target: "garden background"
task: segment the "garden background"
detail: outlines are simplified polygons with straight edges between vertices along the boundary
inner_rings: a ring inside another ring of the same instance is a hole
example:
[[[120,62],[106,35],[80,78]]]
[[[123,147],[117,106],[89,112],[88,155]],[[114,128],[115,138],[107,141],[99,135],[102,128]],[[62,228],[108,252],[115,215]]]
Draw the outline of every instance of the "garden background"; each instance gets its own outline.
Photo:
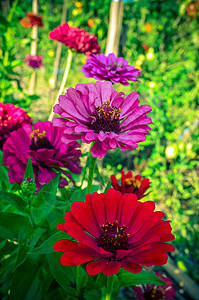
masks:
[[[158,207],[164,210],[172,221],[173,232],[176,237],[175,243],[176,251],[172,254],[172,258],[178,267],[197,283],[199,282],[199,246],[199,226],[198,222],[199,214],[198,199],[199,185],[198,180],[199,170],[197,165],[198,161],[198,111],[199,71],[198,67],[199,33],[198,21],[199,17],[199,5],[197,1],[184,1],[139,0],[125,2],[121,36],[118,55],[128,60],[130,65],[138,66],[142,71],[141,83],[131,82],[128,87],[115,86],[117,91],[124,91],[126,95],[134,91],[139,92],[141,104],[149,104],[152,108],[150,115],[153,122],[152,129],[145,142],[140,143],[136,150],[123,152],[117,149],[108,153],[104,159],[99,162],[94,183],[99,191],[103,191],[105,182],[109,182],[111,174],[115,174],[118,180],[120,177],[120,170],[132,170],[134,174],[139,174],[150,179],[152,183],[148,200],[154,200]],[[19,21],[25,17],[25,13],[32,11],[32,1],[4,1],[4,7],[0,16],[0,37],[1,41],[0,60],[1,75],[0,84],[0,101],[6,103],[12,103],[25,109],[32,118],[34,122],[47,120],[63,76],[67,55],[67,48],[63,46],[58,71],[58,82],[54,88],[53,73],[57,44],[48,37],[49,32],[60,24],[63,6],[63,0],[39,1],[38,12],[42,16],[44,27],[38,28],[37,49],[37,55],[43,56],[43,68],[36,71],[36,80],[34,92],[30,93],[30,82],[33,71],[23,61],[26,55],[30,54],[31,38],[31,28],[23,28]],[[97,36],[101,49],[101,53],[105,52],[108,30],[110,7],[111,0],[86,1],[76,1],[68,0],[66,20],[70,26],[77,26]],[[86,61],[84,54],[74,55],[66,88],[73,87],[80,83],[95,82],[95,79],[85,78],[81,69]],[[75,183],[79,186],[83,175],[74,175]],[[197,10],[190,13],[187,7],[193,2]],[[1,180],[5,176],[3,167],[1,167]],[[81,166],[85,166],[85,160],[82,156]],[[183,282],[179,292],[183,295]],[[5,20],[3,16],[10,16]]]

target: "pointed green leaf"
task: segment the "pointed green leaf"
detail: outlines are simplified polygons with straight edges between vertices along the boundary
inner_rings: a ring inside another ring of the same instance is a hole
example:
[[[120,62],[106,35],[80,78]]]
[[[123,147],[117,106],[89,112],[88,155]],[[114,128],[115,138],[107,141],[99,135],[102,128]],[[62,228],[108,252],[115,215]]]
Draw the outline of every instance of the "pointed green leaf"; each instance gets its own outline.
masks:
[[[0,199],[1,199],[5,201],[10,204],[16,208],[21,212],[25,212],[26,210],[26,204],[21,197],[16,195],[16,194],[4,192],[5,191],[0,191]]]
[[[120,287],[135,286],[135,285],[148,284],[155,284],[156,286],[160,286],[165,285],[165,282],[155,275],[146,271],[141,271],[140,273],[136,274],[130,273],[123,269],[120,269],[120,271],[117,275],[120,283]]]
[[[34,180],[33,166],[31,161],[31,157],[29,157],[28,162],[26,168],[25,175],[24,176],[24,180],[27,180],[25,179],[30,178]]]
[[[42,299],[40,293],[40,283],[41,285],[39,278],[39,267],[37,262],[32,260],[33,259],[29,259],[24,263],[15,271],[13,280],[11,288],[10,298],[8,299],[12,300],[21,299],[25,300],[29,300]]]
[[[17,239],[20,232],[22,232],[25,234],[31,231],[31,226],[27,218],[21,215],[16,214],[7,212],[0,212],[0,238],[5,239]]]
[[[73,238],[66,233],[61,231],[59,231],[54,234],[55,235],[50,236],[47,240],[38,247],[29,252],[31,253],[30,254],[34,253],[35,254],[46,254],[54,252],[53,247],[56,242],[63,239],[67,239],[71,240]]]
[[[61,253],[54,253],[56,252],[47,254],[47,258],[50,268],[52,274],[56,281],[65,289],[67,289],[67,285],[69,285],[69,282],[74,282],[75,280],[73,272],[73,267],[69,267],[61,265],[60,260]]]
[[[35,221],[39,224],[43,223],[50,212],[53,208],[56,201],[56,195],[59,182],[60,174],[57,174],[49,183],[45,185],[34,199],[33,208],[33,213]]]

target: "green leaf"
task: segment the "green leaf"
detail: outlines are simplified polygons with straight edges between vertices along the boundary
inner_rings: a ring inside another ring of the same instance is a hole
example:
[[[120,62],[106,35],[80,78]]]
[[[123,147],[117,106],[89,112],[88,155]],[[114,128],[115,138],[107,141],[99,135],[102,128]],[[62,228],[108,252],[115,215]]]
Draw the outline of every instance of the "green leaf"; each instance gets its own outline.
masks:
[[[75,280],[73,272],[73,267],[69,267],[61,265],[60,260],[60,253],[54,253],[56,252],[47,254],[47,258],[50,268],[52,274],[56,281],[65,289],[67,289],[67,285],[69,285],[69,282],[74,282]]]
[[[108,193],[107,192],[111,187],[111,183],[110,180],[107,184],[106,188],[105,189],[104,193]]]
[[[99,179],[103,186],[104,186],[104,182],[103,178],[100,173],[98,167],[97,163],[96,162],[95,168],[95,172],[98,179]]]
[[[135,286],[135,285],[148,284],[154,284],[157,286],[167,285],[166,284],[166,283],[160,279],[160,278],[153,274],[146,271],[141,271],[140,273],[136,274],[131,273],[123,269],[120,269],[120,272],[117,274],[119,282],[120,282],[120,287]]]
[[[6,27],[6,28],[10,26],[10,22],[8,22],[8,21],[4,15],[3,16],[2,12],[0,12],[0,24]]]
[[[38,247],[29,252],[31,253],[38,254],[46,254],[54,252],[53,247],[54,245],[58,240],[67,239],[71,240],[73,238],[66,233],[61,231],[57,232],[51,236],[43,243]]]
[[[21,212],[25,212],[26,210],[26,204],[21,197],[17,196],[16,194],[4,192],[5,191],[0,191],[0,199],[1,199],[7,202],[16,208]]]
[[[8,299],[13,300],[18,299],[29,300],[42,299],[40,293],[40,281],[38,277],[39,277],[39,271],[38,269],[39,267],[37,262],[32,260],[33,259],[29,259],[24,263],[15,271],[13,280],[11,288],[10,298]]]
[[[24,176],[24,180],[27,180],[25,179],[30,178],[34,180],[33,166],[31,161],[31,157],[29,157],[28,162],[26,168],[25,175]]]
[[[13,60],[10,65],[11,65],[12,69],[13,68],[15,67],[23,64],[21,60]]]
[[[39,224],[43,223],[50,212],[53,208],[54,205],[56,201],[56,195],[59,182],[60,174],[57,174],[49,183],[45,185],[34,199],[34,205],[33,203],[34,208],[33,209],[33,213],[35,221]]]
[[[28,219],[21,215],[16,214],[7,212],[0,212],[0,238],[5,239],[17,239],[20,232],[22,232],[25,234],[30,231],[31,231],[31,226],[28,220]]]

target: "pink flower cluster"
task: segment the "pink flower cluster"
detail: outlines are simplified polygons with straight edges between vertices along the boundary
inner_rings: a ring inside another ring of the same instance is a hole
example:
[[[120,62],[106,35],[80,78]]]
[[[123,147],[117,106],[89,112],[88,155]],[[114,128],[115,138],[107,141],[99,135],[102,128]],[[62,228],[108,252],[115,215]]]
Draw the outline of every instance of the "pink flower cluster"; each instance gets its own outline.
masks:
[[[25,63],[26,61],[26,65],[32,67],[34,69],[42,68],[43,66],[42,61],[43,57],[42,56],[32,55],[26,55],[26,56],[24,60]]]
[[[31,124],[32,122],[31,118],[30,118],[22,108],[18,107],[18,108],[12,104],[6,104],[0,103],[0,149],[2,149],[3,145],[8,137],[10,136],[11,132],[20,128],[26,124]]]
[[[69,26],[66,22],[56,28],[51,32],[49,34],[49,38],[62,43],[66,46],[75,50],[82,53],[85,53],[86,56],[90,56],[90,54],[100,52],[100,47],[97,40],[96,36],[87,32],[83,29],[76,27]]]

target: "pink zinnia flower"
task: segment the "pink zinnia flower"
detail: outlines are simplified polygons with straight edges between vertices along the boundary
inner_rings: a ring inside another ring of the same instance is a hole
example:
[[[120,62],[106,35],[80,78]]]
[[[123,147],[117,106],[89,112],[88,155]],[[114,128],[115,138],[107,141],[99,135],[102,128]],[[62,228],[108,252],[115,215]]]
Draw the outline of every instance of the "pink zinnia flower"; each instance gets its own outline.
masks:
[[[152,123],[151,119],[147,117],[147,113],[151,111],[151,107],[148,105],[139,106],[138,94],[135,91],[125,98],[123,92],[117,93],[110,82],[97,82],[95,83],[81,84],[77,85],[75,89],[72,88],[68,89],[66,95],[59,95],[59,104],[55,105],[54,112],[62,116],[64,118],[55,118],[52,125],[64,127],[64,135],[62,141],[67,143],[81,138],[83,142],[88,144],[92,142],[95,142],[91,149],[91,153],[93,157],[101,158],[105,156],[108,149],[110,150],[119,147],[124,151],[128,149],[132,151],[137,145],[135,144],[145,140],[150,128],[147,124],[151,124]]]
[[[148,178],[141,179],[143,178],[139,175],[136,175],[134,178],[131,171],[130,171],[126,174],[125,175],[123,170],[121,170],[121,185],[119,185],[118,180],[117,180],[115,175],[111,175],[111,183],[112,187],[116,190],[119,190],[122,194],[127,193],[131,193],[136,194],[137,198],[140,199],[141,199],[149,194],[150,193],[144,194],[148,188],[149,190],[150,185],[150,182]]]
[[[108,80],[112,82],[113,83],[120,83],[125,86],[129,85],[128,81],[139,81],[137,80],[137,76],[142,76],[139,69],[137,69],[133,66],[128,65],[128,61],[121,57],[116,57],[114,53],[112,53],[107,56],[106,56],[102,53],[98,55],[96,54],[92,54],[91,56],[87,61],[82,70],[84,73],[85,77],[89,77],[94,78],[97,80]]]
[[[43,27],[42,16],[34,14],[35,13],[30,12],[28,13],[26,13],[26,18],[27,16],[28,20],[25,18],[23,18],[20,22],[21,25],[26,28],[35,26],[35,25],[39,27]]]
[[[133,288],[136,293],[135,298],[135,299],[140,300],[146,300],[150,299],[159,300],[173,300],[176,293],[176,290],[172,287],[173,283],[170,279],[164,276],[160,276],[162,275],[158,272],[154,274],[162,279],[166,284],[165,286],[155,286],[154,284],[150,285],[150,284],[145,285],[141,285],[141,287],[137,287],[137,286]]]
[[[62,265],[69,266],[76,266],[88,262],[86,269],[89,275],[96,275],[101,272],[108,276],[111,276],[117,273],[121,267],[130,272],[135,273],[141,272],[143,266],[162,265],[166,263],[168,258],[167,252],[174,251],[174,246],[166,242],[173,240],[174,236],[171,232],[170,221],[166,221],[162,220],[165,214],[160,211],[154,212],[155,206],[154,202],[150,201],[143,203],[137,200],[136,194],[128,194],[122,195],[120,192],[110,188],[107,193],[86,195],[85,201],[74,202],[71,207],[71,211],[67,212],[65,216],[66,222],[58,225],[57,229],[64,231],[73,237],[77,242],[69,240],[61,240],[55,243],[54,250],[64,252],[60,261]]]
[[[30,155],[33,166],[36,184],[38,191],[44,185],[48,183],[57,173],[57,171],[60,171],[69,178],[72,178],[66,169],[75,174],[79,174],[81,171],[79,156],[80,157],[82,151],[75,149],[81,146],[75,142],[64,144],[60,141],[63,135],[63,129],[58,127],[53,127],[51,122],[46,121],[44,122],[38,122],[34,124],[34,131],[30,125],[26,125],[16,131],[12,132],[10,138],[8,138],[3,147],[3,161],[10,170],[8,173],[10,182],[12,183],[16,182],[20,185],[23,180],[27,163]],[[69,182],[62,176],[60,182],[60,187],[66,186]]]
[[[43,57],[42,56],[32,55],[26,55],[25,60],[24,58],[24,62],[26,62],[26,66],[27,65],[35,69],[43,67],[42,61]]]
[[[32,122],[31,118],[30,118],[22,108],[18,107],[16,107],[12,104],[6,104],[0,103],[0,149],[2,149],[2,147],[7,138],[10,136],[11,132],[20,128],[26,124],[31,124]]]
[[[87,32],[83,29],[81,29],[77,27],[72,27],[70,26],[66,23],[64,23],[53,30],[53,31],[49,33],[49,38],[58,41],[62,43],[66,46],[70,48],[74,49],[79,52],[83,53],[87,56],[88,56],[92,53],[96,53],[100,52],[100,47],[97,40],[96,36]]]

